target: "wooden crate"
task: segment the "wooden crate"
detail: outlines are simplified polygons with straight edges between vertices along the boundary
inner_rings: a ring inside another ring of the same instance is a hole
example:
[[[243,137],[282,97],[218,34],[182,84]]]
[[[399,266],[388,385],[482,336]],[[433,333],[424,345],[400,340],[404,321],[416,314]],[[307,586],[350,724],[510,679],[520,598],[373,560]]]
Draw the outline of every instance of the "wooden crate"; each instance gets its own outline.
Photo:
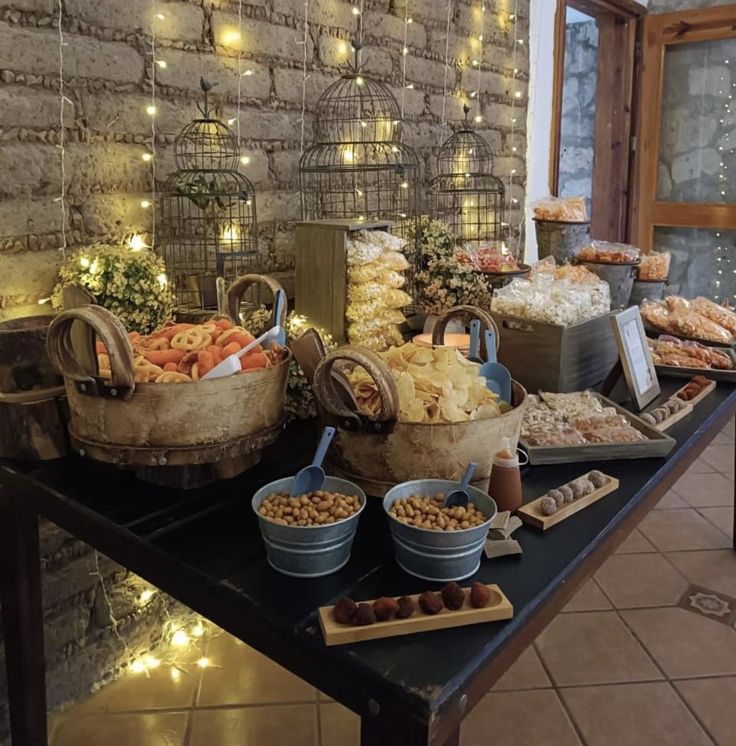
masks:
[[[371,222],[352,220],[322,220],[297,223],[296,232],[295,301],[296,311],[306,317],[311,324],[330,333],[337,343],[346,343],[347,323],[345,313],[347,302],[347,240],[352,232],[367,230],[391,231],[392,222]]]
[[[531,393],[541,390],[557,393],[568,393],[596,387],[604,381],[618,359],[619,355],[609,315],[605,315],[566,327],[493,313],[500,332],[499,361],[510,370],[513,378],[518,381]]]

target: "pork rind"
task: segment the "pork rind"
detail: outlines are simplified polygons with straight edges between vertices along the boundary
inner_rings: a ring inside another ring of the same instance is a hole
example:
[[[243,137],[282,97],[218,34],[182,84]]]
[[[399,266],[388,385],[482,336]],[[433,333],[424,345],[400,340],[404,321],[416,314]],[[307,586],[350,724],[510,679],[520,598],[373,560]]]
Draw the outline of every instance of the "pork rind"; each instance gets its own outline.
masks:
[[[668,252],[655,253],[645,254],[641,256],[641,262],[638,269],[638,279],[650,281],[665,281],[668,279],[671,262],[671,254]]]
[[[640,309],[642,317],[652,328],[662,332],[723,344],[734,344],[734,333],[705,314],[707,313],[730,325],[733,323],[732,312],[704,298],[691,302],[676,296],[669,296],[663,301],[644,301]]]
[[[563,198],[551,197],[536,202],[533,206],[535,219],[539,220],[555,222],[583,222],[588,220],[585,199],[583,196]]]
[[[638,262],[641,256],[641,251],[635,247],[627,244],[594,240],[589,245],[584,247],[578,251],[576,256],[579,260],[599,263],[622,264],[628,264]]]
[[[692,308],[699,313],[729,331],[732,335],[736,334],[736,313],[732,310],[724,307],[704,297],[697,297],[691,304]]]

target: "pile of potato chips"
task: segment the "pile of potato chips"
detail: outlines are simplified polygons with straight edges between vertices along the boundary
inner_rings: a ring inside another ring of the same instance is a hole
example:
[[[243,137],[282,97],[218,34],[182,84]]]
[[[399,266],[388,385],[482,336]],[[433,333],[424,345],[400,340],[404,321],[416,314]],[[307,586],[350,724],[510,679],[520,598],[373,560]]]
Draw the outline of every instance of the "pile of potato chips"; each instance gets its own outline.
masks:
[[[395,378],[399,394],[400,406],[399,420],[403,422],[424,423],[454,423],[494,417],[509,409],[509,405],[499,401],[497,396],[487,388],[485,379],[479,375],[479,365],[464,358],[455,348],[441,347],[430,349],[408,343],[380,354]],[[380,397],[376,385],[362,367],[357,367],[347,374],[361,411],[369,416],[377,416],[381,409]]]

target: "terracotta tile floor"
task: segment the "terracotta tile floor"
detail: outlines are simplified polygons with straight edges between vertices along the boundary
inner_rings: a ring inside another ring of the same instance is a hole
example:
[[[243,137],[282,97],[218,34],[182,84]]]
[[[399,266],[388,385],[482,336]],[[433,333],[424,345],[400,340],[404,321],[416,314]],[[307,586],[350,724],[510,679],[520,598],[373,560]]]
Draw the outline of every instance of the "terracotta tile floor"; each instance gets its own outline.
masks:
[[[733,528],[734,425],[720,434],[696,463],[512,667],[466,719],[462,731],[461,746],[551,746],[706,746],[736,746],[736,555],[730,547]],[[173,681],[166,671],[155,670],[150,678],[128,675],[51,720],[51,746],[267,746],[358,746],[360,725],[352,713],[225,633],[208,641],[207,654],[214,666]]]

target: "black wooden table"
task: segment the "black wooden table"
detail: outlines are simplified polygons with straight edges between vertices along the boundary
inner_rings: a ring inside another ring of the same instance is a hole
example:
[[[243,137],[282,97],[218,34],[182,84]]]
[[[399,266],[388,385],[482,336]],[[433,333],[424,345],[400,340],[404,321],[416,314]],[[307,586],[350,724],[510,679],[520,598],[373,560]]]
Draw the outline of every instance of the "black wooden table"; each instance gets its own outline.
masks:
[[[379,500],[371,500],[363,515],[350,562],[336,574],[322,579],[298,580],[279,575],[267,565],[249,498],[259,485],[295,471],[306,462],[316,435],[315,426],[291,428],[266,454],[261,465],[238,479],[187,492],[149,486],[112,467],[74,458],[38,465],[0,464],[0,501],[2,604],[14,746],[46,745],[44,663],[37,517],[46,517],[361,715],[363,746],[457,745],[460,721],[693,461],[736,413],[736,386],[722,384],[670,432],[679,443],[669,458],[526,468],[524,475],[525,495],[528,500],[596,466],[621,480],[620,489],[544,535],[524,527],[517,533],[524,555],[485,561],[476,579],[499,584],[515,606],[515,617],[510,621],[328,648],[323,643],[314,611],[343,595],[364,599],[423,591],[428,585],[403,573],[394,563],[388,530]],[[663,382],[664,394],[671,394],[682,382]]]

